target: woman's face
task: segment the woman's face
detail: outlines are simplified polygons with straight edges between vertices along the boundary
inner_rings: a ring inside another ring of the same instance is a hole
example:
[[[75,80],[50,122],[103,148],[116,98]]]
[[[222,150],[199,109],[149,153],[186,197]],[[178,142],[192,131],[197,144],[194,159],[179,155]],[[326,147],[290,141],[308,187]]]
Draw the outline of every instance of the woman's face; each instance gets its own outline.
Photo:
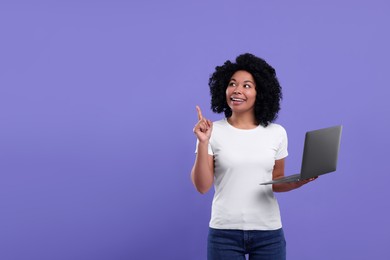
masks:
[[[231,109],[233,113],[253,112],[256,99],[256,85],[254,80],[251,74],[247,71],[239,70],[234,73],[231,78],[228,84],[226,91],[226,98],[228,105]]]

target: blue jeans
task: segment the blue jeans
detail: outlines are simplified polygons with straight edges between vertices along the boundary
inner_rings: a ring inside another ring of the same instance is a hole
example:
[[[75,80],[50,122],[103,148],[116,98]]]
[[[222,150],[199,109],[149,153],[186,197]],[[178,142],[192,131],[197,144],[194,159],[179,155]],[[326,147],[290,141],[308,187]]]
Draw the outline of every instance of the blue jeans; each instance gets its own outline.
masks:
[[[207,247],[208,260],[244,260],[247,253],[249,256],[249,260],[286,260],[286,244],[283,229],[264,231],[252,230],[248,231],[242,230],[236,230],[216,229],[210,228],[208,236],[208,249]]]

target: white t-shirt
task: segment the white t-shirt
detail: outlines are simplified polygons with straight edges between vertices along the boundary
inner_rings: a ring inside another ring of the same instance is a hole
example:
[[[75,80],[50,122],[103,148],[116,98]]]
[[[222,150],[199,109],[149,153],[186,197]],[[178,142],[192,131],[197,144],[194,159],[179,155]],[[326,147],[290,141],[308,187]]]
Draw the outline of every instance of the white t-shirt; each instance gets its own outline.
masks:
[[[266,128],[260,125],[253,129],[245,130],[236,128],[229,124],[226,119],[224,119],[213,123],[213,129],[209,144],[209,154],[214,156],[214,173],[215,177],[214,182],[215,192],[212,207],[212,211],[210,223],[210,228],[223,229],[256,230],[274,230],[282,227],[279,208],[277,201],[272,190],[272,185],[258,185],[261,183],[272,179],[272,174],[275,161],[284,158],[288,155],[287,148],[287,135],[285,129],[281,126],[277,124],[269,124]]]

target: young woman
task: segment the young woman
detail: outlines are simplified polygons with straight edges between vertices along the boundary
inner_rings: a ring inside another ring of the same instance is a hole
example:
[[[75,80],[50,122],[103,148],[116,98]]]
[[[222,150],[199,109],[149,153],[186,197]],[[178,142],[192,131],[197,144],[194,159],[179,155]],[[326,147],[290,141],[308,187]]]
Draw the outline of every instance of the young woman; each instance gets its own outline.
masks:
[[[282,92],[274,70],[267,62],[260,58],[248,53],[237,57],[235,62],[227,61],[221,66],[217,66],[209,81],[211,97],[211,107],[213,112],[224,113],[226,118],[215,122],[210,121],[202,116],[201,109],[197,106],[198,121],[193,130],[197,138],[196,157],[191,176],[193,184],[200,193],[206,193],[214,183],[215,189],[208,239],[208,260],[214,260],[245,259],[245,255],[249,254],[249,259],[268,259],[277,260],[286,258],[286,246],[278,204],[273,192],[283,192],[292,190],[300,187],[314,179],[290,183],[284,183],[269,185],[259,185],[260,183],[284,176],[284,158],[288,155],[287,148],[287,135],[285,129],[281,126],[272,122],[276,119],[279,111]]]

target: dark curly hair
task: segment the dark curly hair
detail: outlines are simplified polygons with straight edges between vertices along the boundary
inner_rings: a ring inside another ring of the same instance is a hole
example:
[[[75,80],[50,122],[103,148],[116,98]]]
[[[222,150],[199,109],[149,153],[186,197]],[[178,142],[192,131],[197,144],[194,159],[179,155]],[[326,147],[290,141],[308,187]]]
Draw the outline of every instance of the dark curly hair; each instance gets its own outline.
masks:
[[[221,66],[217,66],[214,73],[210,76],[209,83],[211,98],[211,108],[213,112],[220,113],[224,112],[227,119],[233,114],[228,104],[226,98],[226,90],[229,82],[235,72],[241,70],[249,72],[253,77],[255,81],[257,91],[254,111],[257,123],[266,127],[269,123],[274,121],[277,117],[280,109],[280,101],[282,97],[281,87],[275,73],[275,69],[268,64],[265,60],[248,53],[237,56],[235,64],[228,60]]]

